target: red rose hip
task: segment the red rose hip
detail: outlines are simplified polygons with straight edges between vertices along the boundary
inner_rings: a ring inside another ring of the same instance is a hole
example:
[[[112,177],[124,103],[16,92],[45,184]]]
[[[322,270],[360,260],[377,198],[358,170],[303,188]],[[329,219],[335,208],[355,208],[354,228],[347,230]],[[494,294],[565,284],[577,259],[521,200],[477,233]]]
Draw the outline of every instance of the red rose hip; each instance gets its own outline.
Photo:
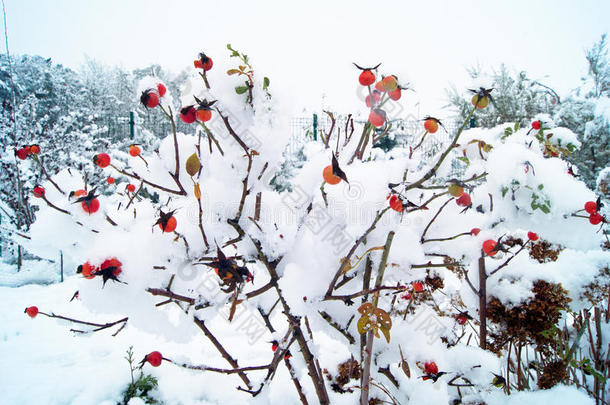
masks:
[[[145,361],[146,361],[152,365],[153,367],[157,367],[161,365],[162,361],[163,358],[161,353],[157,351],[154,351],[146,355]]]

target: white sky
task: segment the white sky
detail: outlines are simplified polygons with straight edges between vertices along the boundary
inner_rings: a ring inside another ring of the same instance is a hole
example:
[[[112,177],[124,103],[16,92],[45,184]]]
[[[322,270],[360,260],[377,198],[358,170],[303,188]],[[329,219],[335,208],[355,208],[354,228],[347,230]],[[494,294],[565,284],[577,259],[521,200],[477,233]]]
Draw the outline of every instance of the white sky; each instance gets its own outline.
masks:
[[[555,88],[562,95],[579,84],[579,79],[585,72],[584,49],[597,41],[602,33],[610,31],[610,1],[484,1],[324,1],[312,0],[296,2],[287,0],[267,1],[70,0],[5,0],[10,51],[14,54],[38,54],[77,69],[87,55],[107,64],[118,64],[127,68],[142,67],[154,62],[172,70],[190,67],[197,53],[202,49],[214,59],[219,81],[224,65],[229,64],[226,42],[249,54],[256,70],[271,78],[272,91],[288,97],[294,109],[315,108],[322,102],[321,94],[325,93],[324,106],[343,112],[364,109],[356,95],[358,73],[350,62],[369,66],[383,61],[384,73],[394,73],[414,86],[418,93],[408,93],[408,109],[420,101],[421,114],[436,113],[445,102],[444,89],[452,82],[461,88],[469,85],[464,68],[477,64],[495,68],[502,62],[515,69],[526,70],[530,75]]]

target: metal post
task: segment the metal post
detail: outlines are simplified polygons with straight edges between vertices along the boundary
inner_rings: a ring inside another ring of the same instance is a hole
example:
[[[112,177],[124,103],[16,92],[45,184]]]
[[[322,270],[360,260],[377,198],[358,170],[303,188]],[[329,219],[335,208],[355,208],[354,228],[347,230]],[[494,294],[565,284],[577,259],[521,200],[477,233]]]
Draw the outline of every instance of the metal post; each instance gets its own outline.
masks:
[[[64,281],[63,268],[64,268],[63,263],[63,253],[64,252],[60,251],[60,282],[62,282]]]
[[[134,129],[135,125],[134,112],[132,111],[130,111],[129,116],[129,121],[130,135],[130,139],[134,140],[135,131]]]
[[[313,137],[314,141],[317,140],[317,132],[318,122],[318,118],[317,114],[314,113],[313,116]]]

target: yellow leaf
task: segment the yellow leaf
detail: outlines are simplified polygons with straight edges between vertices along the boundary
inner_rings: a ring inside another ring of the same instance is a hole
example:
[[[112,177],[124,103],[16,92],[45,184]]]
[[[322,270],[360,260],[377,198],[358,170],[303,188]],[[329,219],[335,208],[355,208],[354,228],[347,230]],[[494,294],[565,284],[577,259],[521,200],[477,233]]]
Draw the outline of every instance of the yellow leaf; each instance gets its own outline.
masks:
[[[390,331],[389,329],[384,327],[385,326],[380,326],[380,328],[379,328],[383,334],[386,339],[387,343],[390,343]]]
[[[239,74],[240,72],[239,70],[235,69],[229,69],[227,72],[228,76],[229,75]]]
[[[201,193],[199,183],[196,183],[194,186],[194,192],[195,196],[199,201],[201,198]]]
[[[367,332],[371,329],[372,325],[368,316],[364,315],[358,320],[357,325],[358,332],[361,334],[365,334]]]
[[[194,153],[187,159],[186,164],[186,170],[188,174],[192,177],[198,173],[201,166],[200,161],[196,153]]]

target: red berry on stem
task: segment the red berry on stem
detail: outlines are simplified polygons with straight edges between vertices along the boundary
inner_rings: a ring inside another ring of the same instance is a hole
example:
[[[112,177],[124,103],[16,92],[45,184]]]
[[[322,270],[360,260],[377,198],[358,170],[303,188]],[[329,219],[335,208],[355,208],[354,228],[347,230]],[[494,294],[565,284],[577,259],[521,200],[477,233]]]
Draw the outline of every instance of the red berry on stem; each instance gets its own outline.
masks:
[[[458,323],[460,325],[464,325],[467,321],[467,317],[465,315],[461,314],[456,317],[457,324]]]
[[[16,149],[15,153],[17,157],[21,160],[26,160],[29,153],[25,148],[21,148],[17,150]]]
[[[131,184],[129,184],[126,186],[126,190],[129,192],[134,192],[136,189],[135,185]]]
[[[375,89],[380,92],[382,93],[386,92],[386,90],[382,82],[383,81],[378,81],[375,85]]]
[[[33,195],[37,198],[42,198],[45,194],[45,190],[44,188],[40,186],[36,186],[33,190]]]
[[[493,256],[498,253],[496,252],[498,251],[494,249],[497,247],[497,242],[494,240],[488,240],[484,241],[482,247],[486,255]]]
[[[477,236],[480,232],[480,228],[473,228],[472,230],[471,228],[470,234],[474,236]]]
[[[99,153],[93,157],[93,161],[98,167],[103,168],[104,168],[110,165],[111,159],[109,155],[105,153]]]
[[[192,106],[188,106],[183,108],[180,110],[180,117],[183,122],[187,124],[190,124],[196,121],[196,111],[194,107]]]
[[[465,193],[463,193],[456,201],[456,202],[458,206],[467,207],[471,205],[471,198],[469,194]]]
[[[134,157],[138,156],[141,152],[141,151],[140,147],[134,144],[135,145],[130,145],[129,150],[129,154]]]
[[[375,91],[373,93],[365,98],[365,102],[367,107],[369,107],[369,108],[378,104],[381,98],[381,96],[379,92]],[[371,97],[372,95],[372,100],[373,102],[371,104]]]
[[[533,121],[531,125],[533,129],[538,130],[541,128],[541,121],[537,120],[535,121]]]
[[[602,222],[604,222],[604,218],[600,213],[596,212],[592,214],[591,214],[589,218],[589,222],[593,225],[596,225]]]
[[[95,276],[96,271],[97,273],[97,268],[89,263],[90,262],[87,262],[83,264],[81,268],[81,272],[84,278],[89,279],[93,279]]]
[[[107,269],[112,267],[113,268],[112,273],[114,276],[118,276],[122,271],[122,267],[121,269],[122,264],[119,260],[115,258],[110,258],[112,259],[106,259],[100,266],[100,270],[103,271]]]
[[[425,372],[427,374],[437,374],[438,372],[438,367],[435,362],[426,362],[424,366]]]
[[[110,176],[107,179],[107,183],[110,184],[114,184],[115,182],[115,178]]]
[[[154,351],[146,355],[145,361],[149,362],[153,367],[159,367],[162,362],[163,357],[161,353],[157,351]]]
[[[398,212],[402,213],[403,211],[403,204],[400,198],[396,195],[392,195],[389,200],[389,204],[392,209]]]
[[[374,126],[378,128],[383,126],[386,120],[386,112],[380,109],[375,109],[370,112],[369,117],[369,122]]]
[[[208,109],[200,109],[196,111],[196,117],[198,120],[202,122],[206,122],[210,120],[212,115],[212,111]]]
[[[597,203],[594,201],[589,201],[585,203],[584,208],[587,213],[592,214],[596,212],[597,212]]]
[[[35,144],[34,144],[30,146],[30,153],[37,155],[41,152],[41,149],[39,145]]]
[[[412,283],[413,290],[416,292],[420,292],[423,291],[423,283],[419,281],[416,281]]]
[[[166,93],[167,90],[165,85],[161,83],[160,82],[157,86],[157,89],[159,97],[163,97]]]
[[[528,232],[528,234],[527,235],[529,240],[533,241],[537,241],[539,238],[539,237],[536,233],[532,232]]]
[[[430,119],[432,118],[428,119],[424,122],[424,127],[428,132],[433,134],[433,133],[437,132],[439,127],[438,122],[434,119]]]
[[[36,317],[39,312],[38,308],[35,306],[30,306],[32,307],[27,307],[24,312],[25,313],[32,318]]]
[[[141,103],[147,108],[155,108],[159,103],[159,96],[156,91],[150,89],[143,92],[140,98]]]
[[[395,88],[397,89],[388,92],[388,94],[389,98],[395,101],[399,100],[401,97],[401,88],[399,87]]]
[[[375,75],[372,71],[367,69],[368,70],[363,70],[359,76],[359,80],[360,84],[364,86],[368,86],[374,83],[375,83]]]
[[[92,214],[98,211],[100,207],[100,203],[98,199],[96,198],[91,199],[93,200],[87,201],[83,201],[81,204],[83,210],[89,214]]]
[[[177,221],[175,217],[171,216],[167,221],[168,222],[164,225],[163,223],[159,223],[159,226],[163,232],[172,232],[176,229],[177,225]]]

